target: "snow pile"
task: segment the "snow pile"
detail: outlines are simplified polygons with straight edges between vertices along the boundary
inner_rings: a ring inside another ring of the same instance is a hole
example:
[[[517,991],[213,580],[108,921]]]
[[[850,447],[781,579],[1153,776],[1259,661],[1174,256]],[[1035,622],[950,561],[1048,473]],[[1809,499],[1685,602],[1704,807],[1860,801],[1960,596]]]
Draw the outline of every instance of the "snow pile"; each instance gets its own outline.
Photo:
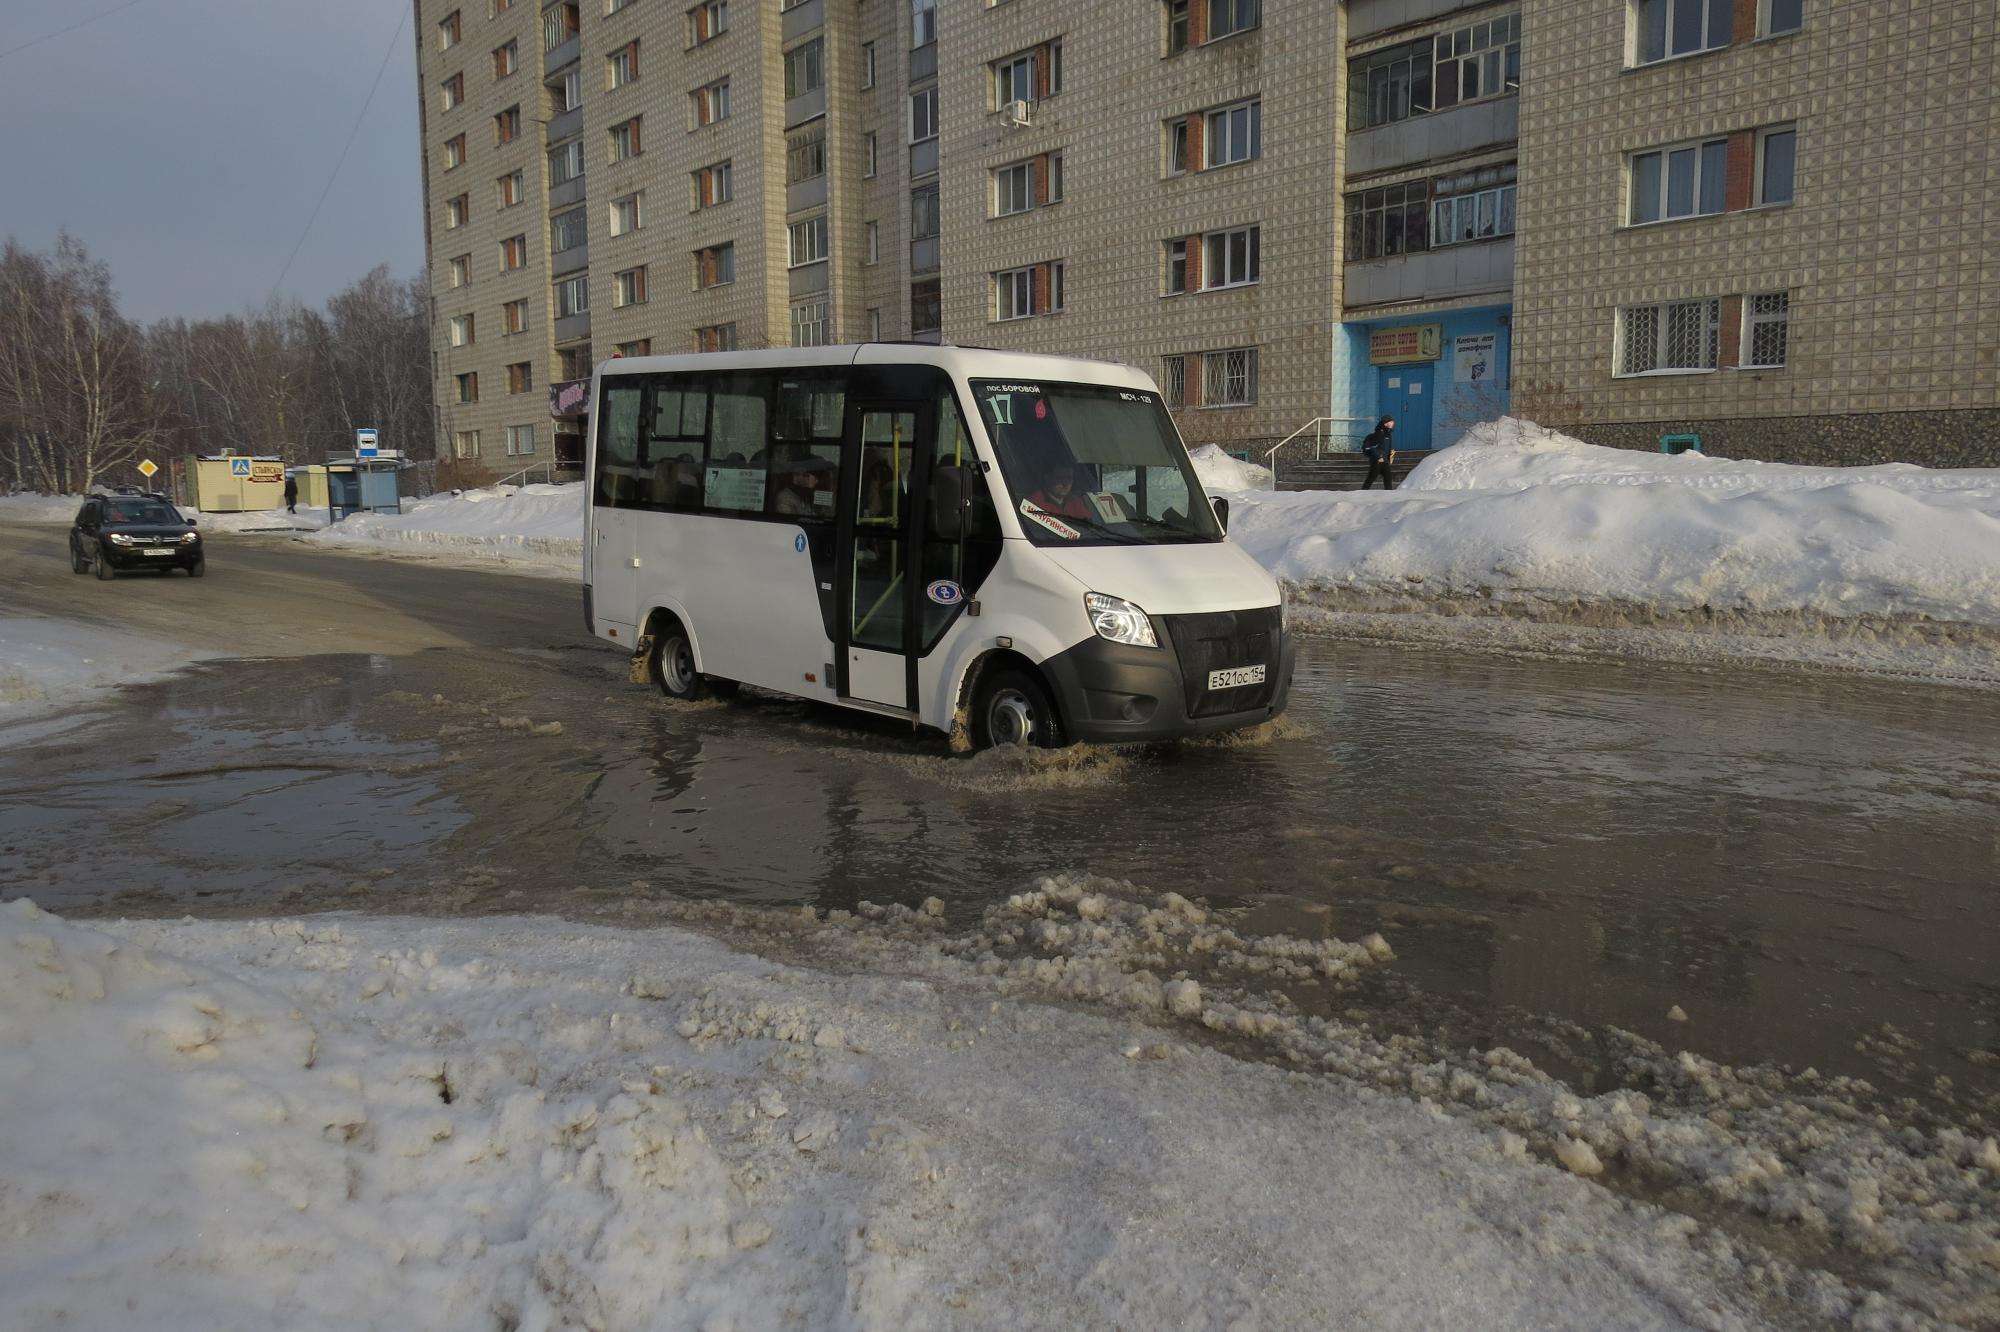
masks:
[[[1827,617],[1910,616],[2000,626],[2000,469],[1938,471],[1906,465],[1840,469],[1656,455],[1591,446],[1522,421],[1507,419],[1475,429],[1466,441],[1423,462],[1399,492],[1245,494],[1232,512],[1231,537],[1284,580],[1309,591],[1443,600],[1469,598],[1524,602],[1634,604],[1665,612],[1779,612]]]
[[[102,628],[74,621],[23,617],[0,617],[0,727],[8,727],[24,718],[75,706],[117,686],[156,678],[204,655],[177,644],[149,638],[126,630]]]
[[[307,538],[323,544],[502,559],[580,577],[584,522],[584,485],[578,483],[491,487],[404,501],[403,513],[357,513]]]
[[[1759,1321],[1729,1243],[1522,1156],[1518,1143],[1361,1088],[1237,1060],[1112,1016],[1006,1001],[961,966],[965,984],[776,967],[677,929],[624,932],[526,920],[141,923],[86,930],[18,902],[0,909],[0,1099],[0,1325],[553,1327],[1328,1326],[1365,1318],[1376,1327],[1747,1326]]]
[[[1191,451],[1190,458],[1203,488],[1211,493],[1248,491],[1261,489],[1268,490],[1272,484],[1272,473],[1269,467],[1235,458],[1215,445],[1204,445]]]
[[[330,519],[326,509],[302,509],[294,514],[281,507],[275,509],[226,513],[205,513],[185,508],[181,510],[187,517],[195,519],[200,529],[206,534],[280,532],[290,531],[305,532],[318,530],[329,526]]]
[[[0,496],[0,520],[24,523],[49,524],[68,526],[73,522],[83,503],[84,497],[73,495],[50,495],[32,492],[22,492]]]

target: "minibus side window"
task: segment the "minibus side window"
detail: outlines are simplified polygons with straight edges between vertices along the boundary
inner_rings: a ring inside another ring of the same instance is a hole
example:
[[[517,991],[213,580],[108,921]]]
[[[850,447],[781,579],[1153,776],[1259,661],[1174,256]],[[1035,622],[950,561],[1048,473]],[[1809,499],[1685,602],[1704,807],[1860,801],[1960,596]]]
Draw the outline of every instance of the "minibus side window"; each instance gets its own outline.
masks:
[[[594,503],[603,507],[635,507],[643,501],[644,491],[639,455],[639,431],[644,382],[634,376],[605,382],[603,387]]]
[[[652,381],[646,447],[642,462],[648,474],[648,507],[671,510],[698,510],[702,505],[705,442],[709,401],[707,380],[690,376],[655,376]]]
[[[839,474],[840,438],[844,428],[845,378],[841,374],[786,375],[777,381],[772,444],[769,454],[769,487],[764,511],[772,516],[799,521],[834,521]]]
[[[766,435],[768,375],[749,372],[720,376],[715,380],[710,423],[710,436],[704,480],[704,505],[710,511],[758,514],[765,510],[768,478]]]

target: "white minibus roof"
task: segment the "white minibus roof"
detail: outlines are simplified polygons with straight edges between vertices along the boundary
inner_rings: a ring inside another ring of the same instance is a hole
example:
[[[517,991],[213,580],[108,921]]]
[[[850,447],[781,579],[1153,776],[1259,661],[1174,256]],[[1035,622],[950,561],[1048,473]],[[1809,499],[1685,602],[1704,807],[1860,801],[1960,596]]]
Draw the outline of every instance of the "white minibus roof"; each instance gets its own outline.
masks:
[[[991,378],[1095,384],[1140,389],[1155,388],[1148,376],[1130,366],[1104,361],[925,343],[867,343],[849,345],[619,358],[602,362],[597,369],[606,376],[644,373],[809,368],[818,366],[883,365],[932,365],[969,378]]]

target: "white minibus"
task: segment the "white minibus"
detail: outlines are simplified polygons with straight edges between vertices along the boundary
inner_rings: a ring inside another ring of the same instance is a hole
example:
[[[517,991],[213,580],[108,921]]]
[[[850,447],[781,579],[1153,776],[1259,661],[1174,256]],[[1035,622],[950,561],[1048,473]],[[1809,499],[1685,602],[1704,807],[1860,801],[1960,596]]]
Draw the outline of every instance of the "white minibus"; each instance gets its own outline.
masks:
[[[592,388],[585,565],[585,615],[594,634],[625,646],[663,692],[685,700],[724,680],[908,720],[978,745],[1156,740],[1254,725],[1283,710],[1294,657],[1275,579],[1225,536],[1226,502],[1207,500],[1156,385],[1141,372],[1109,363],[934,345],[869,345],[616,359],[598,366]]]

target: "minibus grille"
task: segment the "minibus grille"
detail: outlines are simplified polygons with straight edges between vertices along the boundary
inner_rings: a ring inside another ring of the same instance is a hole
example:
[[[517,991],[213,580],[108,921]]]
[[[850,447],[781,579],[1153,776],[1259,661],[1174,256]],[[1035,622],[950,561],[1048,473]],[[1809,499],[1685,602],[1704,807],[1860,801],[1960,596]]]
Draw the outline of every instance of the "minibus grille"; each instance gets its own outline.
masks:
[[[1279,633],[1279,612],[1276,606],[1243,611],[1164,616],[1181,667],[1187,716],[1197,718],[1242,712],[1268,705],[1275,691],[1280,664],[1275,656]],[[1210,671],[1258,664],[1268,667],[1263,683],[1212,691],[1206,687]]]

